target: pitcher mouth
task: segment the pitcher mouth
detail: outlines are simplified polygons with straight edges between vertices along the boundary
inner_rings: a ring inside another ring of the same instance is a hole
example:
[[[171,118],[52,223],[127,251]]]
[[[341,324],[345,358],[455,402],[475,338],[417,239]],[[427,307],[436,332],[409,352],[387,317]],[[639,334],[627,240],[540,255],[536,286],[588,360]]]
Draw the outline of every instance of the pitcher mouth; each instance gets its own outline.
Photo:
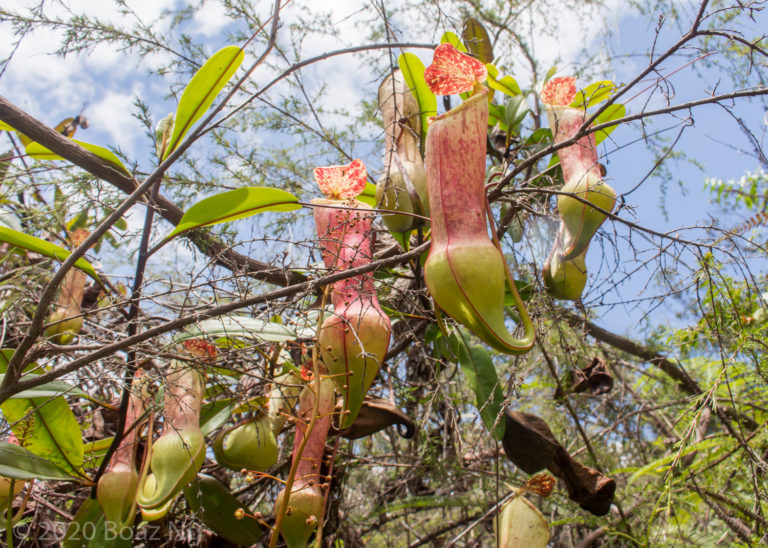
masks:
[[[488,93],[487,89],[483,87],[483,91],[477,93],[465,100],[460,104],[445,113],[428,118],[430,125],[435,122],[443,119],[451,115],[457,114],[463,110],[468,108],[478,101],[483,100],[487,101]]]

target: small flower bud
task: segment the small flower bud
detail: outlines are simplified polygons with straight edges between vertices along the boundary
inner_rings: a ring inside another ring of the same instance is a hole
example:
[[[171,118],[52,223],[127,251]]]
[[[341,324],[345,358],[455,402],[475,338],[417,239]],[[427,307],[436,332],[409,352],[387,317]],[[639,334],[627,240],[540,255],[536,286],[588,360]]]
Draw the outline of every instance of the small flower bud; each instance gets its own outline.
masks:
[[[156,127],[155,132],[156,149],[159,158],[162,160],[169,141],[173,132],[175,118],[173,113],[170,113],[169,115],[159,121]]]

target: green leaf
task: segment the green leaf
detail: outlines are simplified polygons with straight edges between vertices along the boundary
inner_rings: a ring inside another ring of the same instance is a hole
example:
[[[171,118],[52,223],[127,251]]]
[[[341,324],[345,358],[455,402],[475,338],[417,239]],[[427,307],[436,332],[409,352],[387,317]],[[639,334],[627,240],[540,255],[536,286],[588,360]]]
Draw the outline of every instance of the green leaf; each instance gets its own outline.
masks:
[[[128,226],[127,221],[122,217],[121,217],[116,220],[114,224],[114,228],[123,231],[127,230]]]
[[[552,66],[548,71],[545,76],[543,82],[542,80],[542,85],[543,85],[552,78],[557,71],[557,66]]]
[[[459,364],[468,384],[475,394],[475,401],[480,413],[483,422],[497,440],[502,439],[505,429],[505,423],[503,419],[497,420],[501,415],[503,403],[503,396],[498,377],[489,352],[482,346],[469,344],[471,336],[469,331],[460,328],[456,330],[457,337],[455,339]]]
[[[131,174],[130,173],[115,154],[106,148],[96,145],[73,139],[71,140],[100,158],[127,174]],[[25,148],[26,155],[39,160],[67,160],[59,155],[54,153],[44,146],[37,142],[30,142]]]
[[[457,49],[462,52],[467,53],[467,49],[465,46],[456,34],[450,31],[448,31],[443,34],[441,38],[440,43],[449,43]]]
[[[37,455],[22,447],[0,440],[0,476],[18,479],[29,479],[33,478],[41,480],[62,481],[79,481],[79,479],[72,476],[64,470],[49,460]]]
[[[52,381],[9,397],[9,399],[44,398],[50,398],[65,395],[73,395],[86,398],[90,396],[81,389],[63,381]],[[29,374],[24,376],[24,380],[30,380],[37,376]],[[5,375],[0,373],[0,384]]]
[[[507,131],[507,126],[504,120],[505,116],[505,110],[503,106],[492,103],[489,103],[489,126],[494,126],[498,123],[500,127],[503,131]]]
[[[11,425],[13,431],[29,451],[49,460],[70,473],[75,473],[82,467],[84,455],[82,434],[78,423],[67,400],[63,397],[49,398],[8,399],[0,405],[0,410]]]
[[[549,128],[539,128],[532,133],[525,141],[526,146],[538,145],[537,146],[547,145],[551,142],[552,138],[551,129]]]
[[[95,468],[101,465],[101,463],[113,440],[113,437],[109,437],[91,442],[84,443],[85,466]]]
[[[570,106],[577,108],[586,108],[592,106],[609,98],[613,92],[618,88],[612,81],[606,80],[593,83],[577,93],[573,101]]]
[[[196,121],[200,119],[211,106],[216,97],[240,66],[244,57],[244,52],[242,48],[235,46],[226,46],[209,58],[206,62],[195,74],[186,87],[181,97],[176,113],[173,131],[164,155],[163,159],[176,149],[186,134]]]
[[[415,54],[407,53],[403,53],[398,57],[398,62],[404,79],[416,100],[419,106],[421,117],[421,152],[424,153],[424,146],[428,125],[428,118],[437,114],[437,101],[436,97],[429,88],[424,78],[425,67],[421,61]]]
[[[85,228],[87,225],[89,220],[90,206],[85,206],[81,212],[77,216],[67,223],[67,230],[71,232],[72,231],[77,228]]]
[[[507,102],[504,112],[504,119],[509,128],[511,129],[519,125],[524,119],[529,111],[529,109],[524,97],[521,95],[516,95],[518,96],[511,97]]]
[[[235,517],[235,513],[244,506],[226,487],[213,477],[199,474],[197,479],[184,489],[184,494],[192,511],[201,515],[203,523],[226,540],[244,546],[251,546],[258,542],[263,533],[257,521],[246,514],[240,521]]]
[[[496,79],[498,72],[493,65],[488,64],[486,67],[493,67],[495,73],[491,76],[491,70],[488,71],[488,76],[487,81],[489,86],[493,89],[512,97],[519,96],[521,92],[520,88],[515,79],[511,76],[505,76],[500,79]]]
[[[120,246],[120,244],[110,232],[106,232],[103,237],[114,249],[118,249]],[[93,248],[97,251],[99,251],[96,249],[97,245],[100,249],[101,241]]]
[[[201,409],[200,416],[200,429],[205,437],[222,426],[230,419],[236,402],[230,398],[225,398],[204,403]]]
[[[62,542],[62,548],[128,548],[132,545],[133,529],[127,528],[119,534],[107,527],[106,518],[98,501],[89,497],[83,503],[68,528]]]
[[[71,254],[70,251],[44,240],[10,229],[6,227],[0,226],[0,242],[5,242],[11,245],[15,246],[53,258],[63,261]],[[75,262],[74,266],[85,272],[97,281],[101,283],[93,267],[85,258],[80,258]]]
[[[1,121],[0,122],[0,131],[4,130],[7,131],[15,131],[15,129],[6,123]]]
[[[625,116],[626,112],[624,105],[620,104],[614,104],[606,107],[606,108],[595,120],[594,125],[610,122],[621,118]],[[598,144],[607,138],[609,134],[616,129],[617,124],[595,132],[595,143]]]
[[[45,397],[35,397],[21,398],[17,395],[0,404],[0,411],[11,426],[12,430],[29,451],[52,462],[70,473],[76,473],[83,464],[83,443],[80,427],[66,399],[61,396],[51,398]],[[0,353],[0,373],[5,374],[9,362],[14,350],[4,349]]]
[[[409,231],[398,233],[390,231],[390,234],[395,240],[403,249],[407,251],[410,246],[410,238],[413,231]]]
[[[375,194],[376,190],[376,186],[368,181],[362,193],[356,197],[356,199],[371,206],[375,208],[376,206],[376,198]]]
[[[494,57],[492,45],[490,38],[486,30],[478,20],[471,17],[465,20],[462,32],[462,38],[470,53],[484,63],[488,63],[492,62]]]
[[[302,208],[296,197],[288,192],[279,189],[263,187],[245,187],[214,195],[194,204],[183,216],[178,225],[166,238],[166,241],[184,232],[201,227],[228,222],[244,218],[267,211],[290,211]]]
[[[523,280],[515,280],[515,286],[522,301],[529,301],[532,297],[534,293],[534,286],[530,282]],[[509,307],[514,306],[515,301],[507,283],[505,286],[505,290],[504,303],[505,307]]]
[[[221,316],[221,317],[205,320],[196,325],[188,326],[185,332],[174,337],[175,342],[182,342],[189,339],[204,337],[226,337],[230,339],[244,338],[272,342],[283,342],[298,339],[297,332],[284,325],[246,316]]]

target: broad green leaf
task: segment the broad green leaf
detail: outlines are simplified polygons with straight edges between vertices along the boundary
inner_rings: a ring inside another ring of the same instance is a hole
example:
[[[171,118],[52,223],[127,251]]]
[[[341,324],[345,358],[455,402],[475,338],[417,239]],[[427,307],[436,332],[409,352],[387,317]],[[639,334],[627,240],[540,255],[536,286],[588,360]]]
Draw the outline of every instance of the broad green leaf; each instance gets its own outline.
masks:
[[[478,20],[470,17],[464,23],[462,34],[463,41],[470,53],[484,63],[491,63],[494,57],[493,50],[490,38],[486,30]]]
[[[123,231],[127,230],[128,226],[127,221],[123,218],[121,217],[116,220],[114,224],[114,228]]]
[[[74,477],[52,462],[21,447],[4,441],[0,441],[0,476],[18,479],[29,479],[33,478],[42,480],[63,481],[79,481],[79,478]]]
[[[104,233],[103,239],[109,243],[114,249],[118,249],[120,246],[120,244],[110,232]],[[100,249],[101,241],[100,241],[94,246],[94,250],[98,252],[98,249]]]
[[[467,53],[467,49],[465,46],[456,34],[450,31],[448,31],[443,34],[441,38],[440,43],[449,43],[457,49],[462,52]]]
[[[509,76],[505,76],[499,80],[496,80],[495,77],[490,76],[490,71],[487,81],[489,86],[493,89],[512,97],[520,95],[521,93],[519,86],[513,77]]]
[[[242,48],[235,46],[226,46],[210,57],[206,62],[195,74],[186,87],[180,99],[176,113],[173,131],[164,155],[163,159],[176,149],[188,131],[205,113],[209,109],[216,97],[240,66],[244,57],[244,52]]]
[[[230,419],[234,408],[235,402],[230,398],[217,399],[219,400],[209,401],[203,404],[200,414],[200,429],[205,437],[222,426]]]
[[[376,206],[376,196],[375,198],[376,186],[368,181],[362,193],[356,197],[356,199],[371,206],[375,208]]]
[[[77,140],[71,139],[76,143],[101,159],[111,164],[125,173],[130,174],[117,156],[109,150],[100,146]],[[44,146],[37,142],[30,142],[25,148],[26,155],[39,160],[64,160],[66,159],[54,153]]]
[[[70,473],[74,473],[82,467],[84,455],[82,434],[78,423],[67,400],[62,397],[51,398],[39,397],[41,398],[9,399],[0,405],[0,410],[11,425],[13,431],[29,451],[47,459]]]
[[[98,501],[89,497],[83,503],[68,528],[62,542],[62,548],[128,548],[132,545],[133,529],[127,528],[119,534],[108,528],[105,515]]]
[[[510,129],[511,129],[517,126],[523,121],[529,110],[527,103],[522,95],[516,95],[508,100],[505,108],[504,117],[506,123]]]
[[[95,468],[101,465],[101,463],[113,440],[113,437],[109,437],[91,442],[84,443],[85,466]]]
[[[548,145],[552,139],[551,128],[539,128],[532,133],[525,141],[526,146],[537,145]]]
[[[534,293],[534,288],[531,283],[523,280],[515,280],[515,286],[522,301],[529,301]],[[507,283],[505,285],[504,305],[508,307],[514,306],[514,299]]]
[[[10,229],[6,227],[0,226],[0,242],[5,242],[11,245],[15,246],[53,258],[63,261],[71,254],[70,251],[44,240]],[[100,283],[100,281],[93,267],[88,261],[81,257],[73,265],[83,271]]]
[[[489,126],[494,126],[498,123],[500,127],[503,131],[507,131],[507,126],[504,120],[505,116],[505,110],[503,106],[492,103],[489,103]]]
[[[81,389],[63,381],[52,381],[9,397],[9,399],[42,398],[50,398],[65,395],[73,395],[81,397],[88,397],[88,394]],[[29,374],[24,376],[24,380],[30,380],[36,376]],[[5,374],[0,374],[0,384],[2,381]]]
[[[548,169],[559,164],[560,162],[558,153],[554,153],[550,158],[550,159],[546,167],[546,169]]]
[[[546,84],[554,75],[557,71],[557,66],[552,66],[548,71],[545,76],[543,82],[542,80],[542,85]]]
[[[0,122],[0,131],[4,130],[7,131],[15,131],[15,129],[6,123],[1,121]]]
[[[477,406],[483,422],[497,440],[502,439],[505,429],[505,423],[504,419],[498,420],[502,411],[503,396],[498,377],[489,352],[483,346],[470,344],[471,338],[469,331],[459,328],[456,332],[457,353],[459,364],[468,384],[475,394]]]
[[[29,451],[54,463],[69,473],[75,473],[83,465],[83,443],[80,427],[65,397],[38,397],[20,398],[16,396],[3,402],[0,406],[3,416],[11,426],[12,430]],[[8,364],[14,350],[4,349],[0,353],[0,373],[5,374]]]
[[[403,249],[407,251],[410,247],[410,238],[413,231],[408,231],[400,233],[392,232],[390,230],[390,234],[395,240]]]
[[[424,78],[425,67],[421,61],[415,54],[407,53],[402,53],[398,59],[399,66],[405,81],[418,103],[421,115],[421,141],[420,145],[422,154],[423,154],[428,125],[428,118],[437,114],[437,101],[436,97],[429,88]]]
[[[7,348],[2,348],[0,351],[0,374],[5,374],[9,362],[15,353],[15,349]],[[29,370],[37,367],[37,363],[33,362],[24,367],[24,372]]]
[[[626,112],[624,105],[620,104],[614,104],[608,106],[595,120],[594,125],[610,122],[621,118],[625,116]],[[598,144],[607,138],[610,133],[616,129],[617,125],[614,125],[598,131],[595,134],[595,143]]]
[[[241,338],[272,342],[283,342],[296,339],[297,335],[295,331],[284,325],[246,316],[220,316],[222,317],[205,320],[196,325],[188,326],[185,332],[174,337],[175,342],[180,342],[190,339],[204,337],[226,337],[232,339]]]
[[[423,344],[429,344],[435,341],[443,336],[443,335],[438,326],[433,323],[427,325],[424,333]]]
[[[577,108],[587,108],[609,98],[612,93],[618,88],[612,81],[606,80],[593,83],[577,93],[573,101],[570,106]]]
[[[228,222],[244,218],[267,211],[290,211],[302,208],[296,197],[283,190],[264,187],[246,187],[214,195],[195,204],[185,213],[177,226],[166,238],[166,241],[184,232],[201,227]]]
[[[213,477],[199,474],[197,479],[184,489],[184,494],[189,504],[191,510],[201,517],[204,524],[225,539],[234,543],[245,546],[251,546],[258,542],[262,535],[262,531],[257,521],[247,514],[241,519],[237,519],[234,514],[244,506],[226,487]]]
[[[89,220],[90,208],[86,205],[81,212],[74,218],[67,223],[67,230],[70,232],[77,228],[82,228],[86,227]]]

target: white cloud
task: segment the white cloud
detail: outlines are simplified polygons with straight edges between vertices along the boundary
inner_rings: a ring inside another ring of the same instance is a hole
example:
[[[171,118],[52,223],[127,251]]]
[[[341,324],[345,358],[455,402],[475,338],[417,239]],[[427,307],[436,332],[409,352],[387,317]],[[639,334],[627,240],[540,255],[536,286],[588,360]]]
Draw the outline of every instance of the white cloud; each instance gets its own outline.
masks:
[[[109,0],[64,0],[58,3],[51,3],[47,8],[47,12],[51,15],[65,17],[74,14],[84,14],[101,20],[132,24],[138,17],[144,24],[150,24],[160,17],[163,12],[172,8],[177,4],[177,0],[131,0],[127,2],[129,13],[120,13],[124,8]],[[22,5],[32,3],[28,1],[11,0],[12,5],[15,2]]]
[[[94,104],[88,105],[88,119],[93,128],[105,132],[109,135],[109,144],[120,148],[130,156],[134,154],[136,142],[142,137],[144,132],[140,122],[131,114],[135,109],[133,102],[135,95],[141,95],[139,86],[135,93],[130,93],[111,91],[106,93]]]
[[[219,1],[208,0],[203,2],[202,6],[194,15],[193,20],[196,25],[196,33],[206,37],[218,36],[224,27],[233,21],[227,15],[224,6]]]

